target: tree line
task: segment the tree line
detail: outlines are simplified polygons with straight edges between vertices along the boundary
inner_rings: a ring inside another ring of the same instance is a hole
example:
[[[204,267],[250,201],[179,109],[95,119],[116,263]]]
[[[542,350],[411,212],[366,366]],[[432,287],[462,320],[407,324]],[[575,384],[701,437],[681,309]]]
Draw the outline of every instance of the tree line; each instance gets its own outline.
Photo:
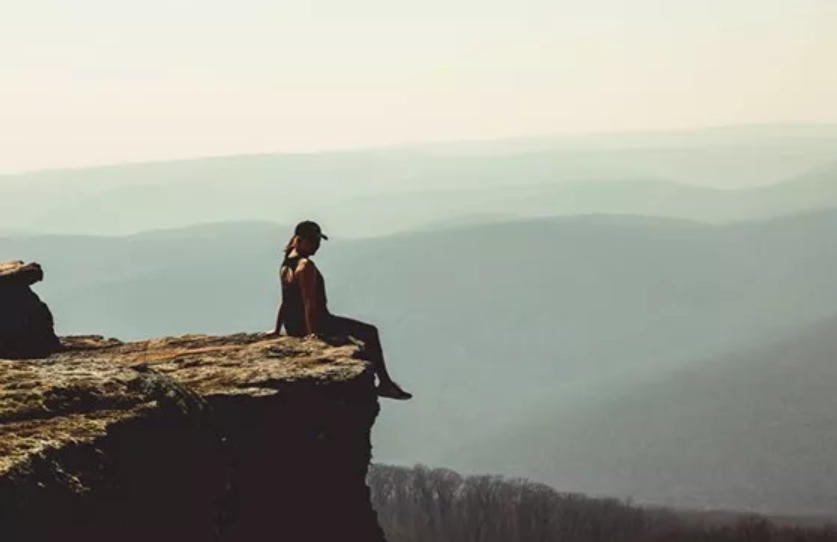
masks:
[[[830,542],[837,542],[837,527],[808,528],[777,525],[760,516],[748,516],[724,525],[696,521],[669,511],[645,509],[617,499],[596,499],[570,493],[561,493],[550,487],[523,479],[513,479],[496,476],[463,476],[453,471],[419,466],[412,468],[372,465],[368,480],[379,521],[390,542]]]

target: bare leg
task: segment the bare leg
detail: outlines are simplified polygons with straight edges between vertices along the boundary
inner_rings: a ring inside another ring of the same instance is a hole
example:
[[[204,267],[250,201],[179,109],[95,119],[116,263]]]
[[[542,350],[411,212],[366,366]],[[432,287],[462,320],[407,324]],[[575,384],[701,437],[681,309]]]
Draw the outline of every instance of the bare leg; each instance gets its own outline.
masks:
[[[400,399],[408,399],[412,396],[400,388],[392,379],[387,369],[378,329],[373,325],[354,319],[338,316],[331,316],[327,327],[330,332],[337,334],[344,334],[352,337],[364,343],[369,360],[372,364],[379,381],[379,394],[383,396]]]

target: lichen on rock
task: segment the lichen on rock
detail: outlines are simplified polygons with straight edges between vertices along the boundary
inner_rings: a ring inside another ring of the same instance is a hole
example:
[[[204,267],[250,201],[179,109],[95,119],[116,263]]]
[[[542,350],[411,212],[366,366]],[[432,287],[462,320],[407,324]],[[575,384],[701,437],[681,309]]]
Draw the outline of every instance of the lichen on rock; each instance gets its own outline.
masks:
[[[88,542],[111,540],[278,540],[313,541],[341,539],[380,542],[384,539],[370,504],[365,478],[371,457],[370,431],[378,410],[374,377],[358,346],[350,341],[333,346],[317,340],[242,334],[225,337],[191,336],[127,343],[95,337],[64,338],[63,351],[40,360],[0,360],[0,540],[84,539]]]

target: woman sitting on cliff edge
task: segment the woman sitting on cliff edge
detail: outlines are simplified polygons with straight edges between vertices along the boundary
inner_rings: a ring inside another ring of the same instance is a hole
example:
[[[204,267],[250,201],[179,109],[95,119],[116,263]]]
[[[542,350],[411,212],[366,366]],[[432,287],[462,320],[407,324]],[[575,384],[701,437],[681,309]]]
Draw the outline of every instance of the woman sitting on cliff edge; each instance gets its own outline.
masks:
[[[328,240],[318,224],[311,221],[303,221],[297,225],[294,235],[285,250],[285,258],[280,270],[282,289],[282,298],[277,314],[276,325],[271,334],[278,335],[283,324],[289,336],[321,335],[348,335],[363,342],[367,350],[378,380],[378,396],[402,400],[410,399],[412,395],[402,389],[390,376],[387,370],[378,331],[375,326],[357,320],[329,314],[324,279],[311,258],[319,249],[322,239]]]

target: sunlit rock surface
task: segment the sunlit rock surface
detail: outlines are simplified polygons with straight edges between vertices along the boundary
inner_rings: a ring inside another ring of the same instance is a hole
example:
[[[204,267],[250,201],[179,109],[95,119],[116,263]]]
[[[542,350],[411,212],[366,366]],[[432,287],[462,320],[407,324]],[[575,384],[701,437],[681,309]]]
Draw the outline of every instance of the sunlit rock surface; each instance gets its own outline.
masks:
[[[92,336],[63,339],[66,351],[38,360],[0,360],[0,540],[201,540],[380,541],[384,539],[370,505],[366,477],[371,456],[370,431],[378,410],[373,376],[359,346],[351,342],[330,345],[317,340],[239,335],[224,337],[191,336],[125,344]]]

